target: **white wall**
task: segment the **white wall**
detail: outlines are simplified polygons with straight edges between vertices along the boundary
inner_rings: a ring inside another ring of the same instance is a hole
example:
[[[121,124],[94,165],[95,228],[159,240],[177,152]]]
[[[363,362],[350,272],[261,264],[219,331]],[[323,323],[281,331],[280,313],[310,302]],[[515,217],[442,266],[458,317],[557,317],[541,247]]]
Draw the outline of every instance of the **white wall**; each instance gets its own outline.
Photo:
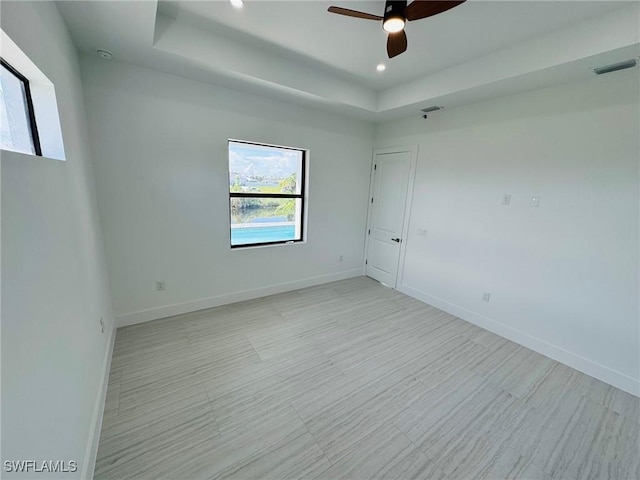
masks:
[[[121,324],[136,322],[345,277],[361,274],[373,129],[371,125],[135,66],[86,56],[81,61],[95,167],[97,191],[115,310]],[[240,139],[309,149],[308,242],[304,244],[231,251],[229,245],[227,138]],[[155,280],[166,280],[166,291],[155,290]]]
[[[67,162],[1,151],[2,272],[2,373],[2,460],[72,460],[79,463],[79,471],[74,474],[50,474],[47,478],[79,478],[84,465],[92,470],[97,422],[101,418],[104,372],[109,357],[113,320],[94,191],[77,54],[58,11],[53,2],[2,2],[1,27],[56,86]],[[101,334],[100,317],[106,322],[105,334]],[[19,478],[31,478],[31,474],[18,474]]]
[[[640,392],[639,254],[639,139],[638,68],[604,76],[580,83],[569,84],[432,114],[425,121],[419,116],[378,125],[376,146],[420,145],[404,273],[399,289],[636,394]],[[530,208],[529,202],[532,195],[541,195],[540,208]],[[511,194],[511,206],[501,206],[502,194]],[[491,293],[490,303],[481,301],[483,291]],[[416,229],[427,229],[426,237],[416,237]]]

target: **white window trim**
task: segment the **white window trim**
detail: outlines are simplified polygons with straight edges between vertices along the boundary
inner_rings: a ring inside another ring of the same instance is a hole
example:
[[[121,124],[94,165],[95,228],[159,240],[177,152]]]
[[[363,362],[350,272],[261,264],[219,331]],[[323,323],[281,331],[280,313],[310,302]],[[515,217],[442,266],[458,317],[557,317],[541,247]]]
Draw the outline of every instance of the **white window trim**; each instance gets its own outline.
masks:
[[[42,157],[59,160],[66,160],[58,109],[54,85],[15,43],[11,39],[4,31],[0,29],[0,56],[29,80],[29,84],[42,155]],[[20,154],[25,155],[36,156],[31,154]]]
[[[257,249],[279,247],[289,247],[297,245],[305,245],[308,241],[308,219],[310,164],[310,149],[280,145],[255,140],[251,140],[232,138],[227,138],[227,160],[228,158],[228,148],[229,142],[234,142],[263,145],[270,147],[278,148],[299,150],[304,152],[304,167],[305,171],[304,180],[302,221],[302,241],[282,242],[258,245],[253,244],[233,246],[228,247],[230,251],[241,251],[253,249]],[[228,231],[231,232],[231,220],[229,216]],[[228,178],[229,167],[227,162],[227,176]]]

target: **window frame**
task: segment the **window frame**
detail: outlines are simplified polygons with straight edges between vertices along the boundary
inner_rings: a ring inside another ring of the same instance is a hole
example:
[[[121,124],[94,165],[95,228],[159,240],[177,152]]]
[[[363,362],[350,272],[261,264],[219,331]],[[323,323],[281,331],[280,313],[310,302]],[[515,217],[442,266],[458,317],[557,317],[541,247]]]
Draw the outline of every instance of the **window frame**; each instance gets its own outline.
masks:
[[[25,94],[25,107],[29,123],[32,143],[34,150],[34,155],[42,157],[42,153],[37,126],[31,91],[28,79],[2,57],[0,57],[0,64],[20,81],[22,82]]]
[[[25,105],[27,116],[29,120],[29,130],[31,133],[31,142],[33,145],[34,155],[41,157],[42,155],[42,149],[40,145],[40,138],[38,134],[38,126],[36,123],[36,116],[35,111],[33,108],[33,99],[31,96],[31,89],[29,86],[29,79],[23,75],[8,62],[0,56],[0,63],[4,68],[21,82],[24,89]]]
[[[232,250],[238,249],[259,247],[296,244],[305,242],[305,207],[306,185],[307,150],[302,148],[283,146],[244,140],[228,139],[227,144],[227,178],[229,175],[229,151],[230,143],[238,143],[285,150],[290,150],[302,153],[301,163],[301,171],[300,190],[300,194],[254,193],[232,192],[229,190],[229,243]],[[293,199],[300,199],[301,203],[300,208],[300,238],[292,240],[284,240],[269,242],[261,242],[233,245],[231,236],[232,232],[231,203],[231,198],[264,198]]]

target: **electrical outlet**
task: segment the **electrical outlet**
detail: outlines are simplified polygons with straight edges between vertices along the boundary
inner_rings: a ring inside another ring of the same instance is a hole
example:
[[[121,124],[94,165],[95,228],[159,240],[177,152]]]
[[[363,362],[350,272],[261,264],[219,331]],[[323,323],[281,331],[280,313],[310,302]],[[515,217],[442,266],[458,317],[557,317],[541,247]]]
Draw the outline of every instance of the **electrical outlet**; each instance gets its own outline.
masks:
[[[104,333],[104,322],[102,316],[100,319],[101,333]]]
[[[511,194],[504,194],[502,198],[502,205],[508,206],[509,205],[510,205],[511,198]]]
[[[427,233],[427,230],[425,229],[418,228],[416,231],[416,235],[420,237],[426,237]]]
[[[482,295],[482,300],[485,302],[489,302],[490,300],[490,293],[488,292],[484,292]]]
[[[165,282],[164,280],[162,281],[156,281],[156,290],[161,291],[165,290]]]
[[[535,195],[531,197],[530,206],[533,207],[539,207],[540,199],[541,198],[539,195]]]

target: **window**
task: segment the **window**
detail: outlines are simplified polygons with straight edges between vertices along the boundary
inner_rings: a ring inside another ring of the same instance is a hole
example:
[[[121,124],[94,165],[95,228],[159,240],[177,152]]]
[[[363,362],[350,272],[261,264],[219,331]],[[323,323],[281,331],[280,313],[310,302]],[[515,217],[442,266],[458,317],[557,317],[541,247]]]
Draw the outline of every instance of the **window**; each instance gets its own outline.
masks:
[[[229,185],[231,229],[230,227],[231,248],[299,242],[303,241],[303,223],[306,150],[273,146],[240,141],[230,140],[228,144],[229,148]]]
[[[42,154],[39,141],[30,89],[28,79],[4,60],[0,58],[1,67],[0,76],[0,118],[1,122],[0,143],[1,148],[17,152],[41,156]]]

